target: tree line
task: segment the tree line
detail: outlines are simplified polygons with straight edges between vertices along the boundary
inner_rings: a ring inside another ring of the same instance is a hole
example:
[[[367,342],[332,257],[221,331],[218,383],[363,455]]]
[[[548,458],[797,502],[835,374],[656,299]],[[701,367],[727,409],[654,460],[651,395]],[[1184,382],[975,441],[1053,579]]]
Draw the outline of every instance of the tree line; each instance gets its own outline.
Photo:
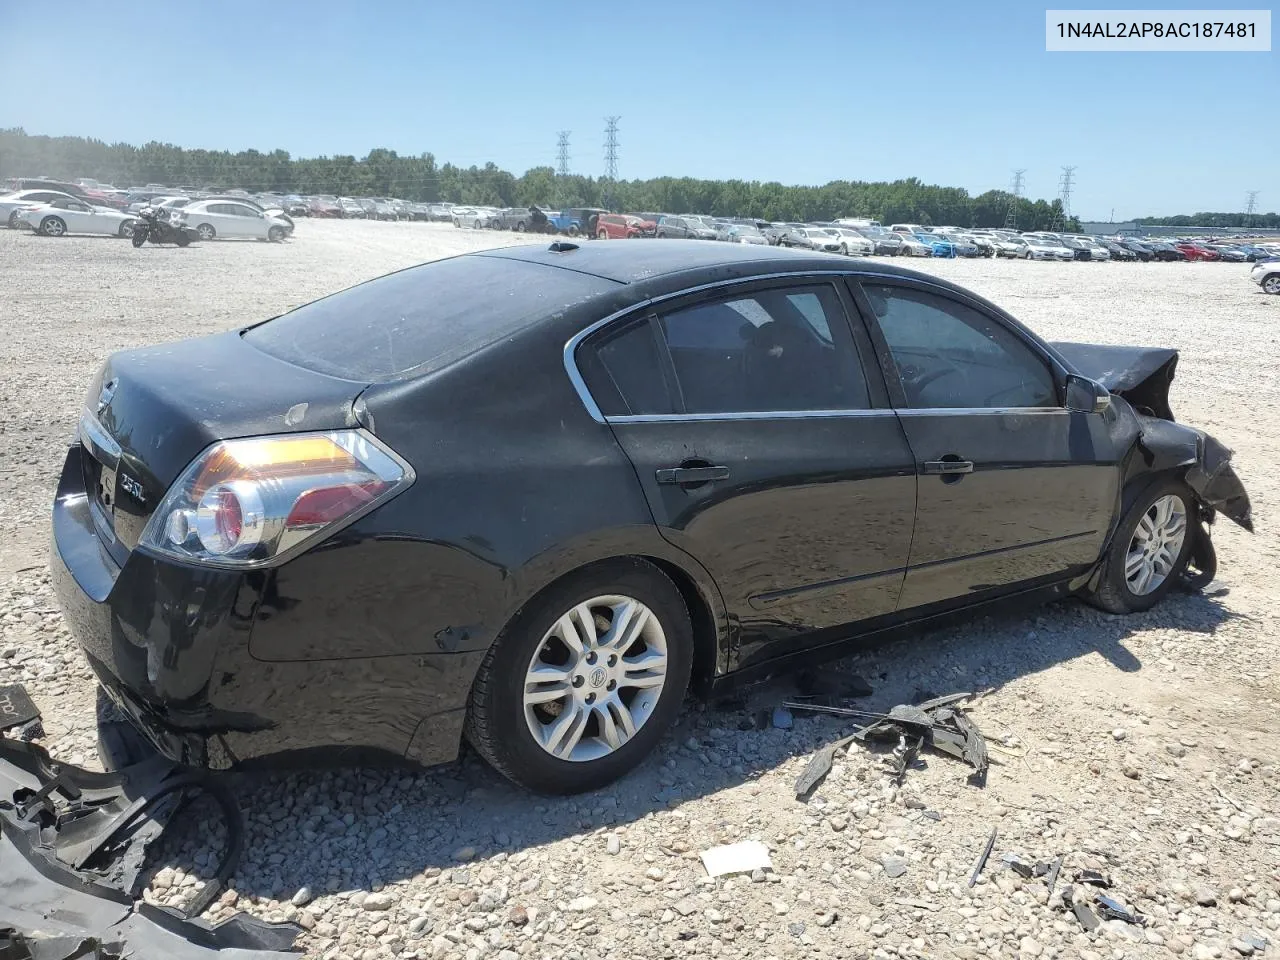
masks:
[[[1189,215],[1137,218],[1135,222],[1142,225],[1183,227],[1184,226],[1200,226],[1220,228],[1229,227],[1276,229],[1280,227],[1280,213],[1251,214],[1239,213],[1216,213],[1202,212]]]
[[[438,162],[431,152],[409,157],[378,147],[361,159],[348,155],[294,158],[284,150],[210,151],[152,142],[140,146],[76,137],[48,137],[13,128],[0,130],[0,176],[91,177],[123,187],[154,183],[172,186],[348,196],[385,196],[420,202],[444,201],[497,206],[595,206],[624,211],[696,212],[716,216],[749,217],[772,221],[814,221],[861,216],[888,224],[901,222],[979,227],[1004,226],[1013,195],[996,189],[972,197],[964,188],[925,184],[915,177],[888,182],[838,180],[819,186],[787,185],[777,182],[660,177],[644,180],[610,180],[579,175],[560,176],[549,166],[534,167],[518,177],[492,163],[466,168]],[[1062,215],[1060,200],[1016,198],[1016,226],[1022,230],[1048,230]],[[1065,229],[1079,230],[1078,222],[1071,217]]]

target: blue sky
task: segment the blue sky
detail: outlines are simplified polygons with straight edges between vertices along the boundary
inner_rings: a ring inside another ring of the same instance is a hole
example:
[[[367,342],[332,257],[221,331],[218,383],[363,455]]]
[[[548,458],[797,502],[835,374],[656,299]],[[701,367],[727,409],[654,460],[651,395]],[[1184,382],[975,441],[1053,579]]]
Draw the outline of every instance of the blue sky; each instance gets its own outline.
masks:
[[[604,116],[619,114],[620,177],[679,175],[818,183],[840,178],[878,180],[912,176],[977,192],[1009,186],[1013,168],[1026,168],[1026,191],[1032,198],[1056,194],[1061,165],[1077,166],[1073,210],[1085,219],[1243,209],[1246,190],[1260,190],[1259,209],[1280,210],[1280,130],[1275,121],[1275,95],[1280,89],[1280,53],[1045,53],[1043,5],[1025,2],[801,3],[646,0],[643,4],[516,0],[464,4],[406,0],[225,0],[201,2],[121,0],[95,5],[69,0],[0,0],[0,126],[139,143],[152,139],[209,149],[284,148],[296,156],[341,153],[362,156],[377,145],[465,165],[491,160],[512,172],[554,162],[557,130],[569,129],[573,172],[602,173]],[[49,69],[49,49],[59,50],[57,69]]]

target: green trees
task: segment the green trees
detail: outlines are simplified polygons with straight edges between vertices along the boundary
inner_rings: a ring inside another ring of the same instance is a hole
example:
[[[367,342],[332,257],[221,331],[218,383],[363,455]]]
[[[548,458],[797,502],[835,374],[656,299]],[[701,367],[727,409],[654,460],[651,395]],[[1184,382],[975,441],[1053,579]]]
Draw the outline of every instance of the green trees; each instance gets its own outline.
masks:
[[[82,138],[38,136],[17,128],[0,130],[0,179],[13,176],[90,177],[122,187],[154,183],[172,186],[364,196],[388,196],[421,202],[441,201],[493,205],[600,206],[607,191],[616,210],[691,212],[779,221],[831,220],[840,217],[865,217],[882,221],[984,227],[1003,226],[1010,195],[993,189],[974,198],[963,188],[926,184],[914,177],[891,182],[835,181],[819,186],[788,186],[774,182],[663,177],[606,184],[599,179],[577,175],[558,177],[550,167],[535,167],[517,177],[491,163],[465,168],[438,163],[431,153],[403,157],[393,150],[375,148],[362,158],[346,155],[294,159],[286,152],[187,150],[173,145],[153,142],[138,146]],[[1060,204],[1022,198],[1018,203],[1019,229],[1048,229]]]

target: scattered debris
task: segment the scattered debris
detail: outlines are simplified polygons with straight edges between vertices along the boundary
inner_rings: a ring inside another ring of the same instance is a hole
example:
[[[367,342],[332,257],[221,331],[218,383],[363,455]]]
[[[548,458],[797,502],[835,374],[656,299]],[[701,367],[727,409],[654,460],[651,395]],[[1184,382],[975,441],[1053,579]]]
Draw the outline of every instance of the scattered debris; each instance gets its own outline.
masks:
[[[1004,860],[1013,871],[1025,879],[1032,879],[1048,875],[1052,865],[1043,861],[1032,864],[1023,861],[1014,855],[1008,855]]]
[[[964,712],[952,705],[973,695],[962,693],[933,699],[917,705],[897,705],[887,713],[876,713],[814,701],[786,701],[774,710],[773,726],[779,727],[779,714],[785,715],[785,728],[790,726],[793,711],[817,712],[867,721],[866,725],[849,735],[825,747],[814,756],[796,782],[796,798],[806,797],[829,772],[837,752],[848,747],[852,741],[870,738],[897,737],[898,742],[892,754],[892,771],[899,784],[923,747],[928,746],[963,760],[974,768],[974,778],[984,783],[989,761],[986,742],[981,733]]]
[[[1053,895],[1064,859],[1064,855],[1060,854],[1053,863],[1046,878],[1046,882],[1048,887],[1048,898],[1051,899]]]
[[[1098,871],[1087,869],[1075,872],[1074,881],[1081,884],[1086,884],[1106,889],[1112,888],[1112,881],[1110,877]]]
[[[237,864],[244,841],[244,825],[238,802],[222,782],[205,771],[186,769],[159,755],[108,774],[57,762],[39,745],[0,736],[0,928],[11,949],[0,956],[61,960],[83,957],[163,957],[167,960],[211,960],[227,949],[243,960],[297,957],[293,944],[302,928],[294,924],[271,924],[240,913],[214,926],[197,918],[223,890]],[[174,811],[189,798],[204,793],[217,802],[226,823],[227,842],[215,874],[187,906],[187,913],[134,900],[141,892],[143,863],[148,846],[160,836]],[[21,699],[10,698],[22,715]]]
[[[1126,923],[1142,926],[1146,926],[1146,918],[1117,900],[1107,895],[1100,893],[1096,895],[1095,902],[1104,918],[1121,920]]]
[[[1091,933],[1095,931],[1100,927],[1101,921],[1086,902],[1072,900],[1070,905],[1078,921],[1084,930]]]
[[[792,713],[791,713],[785,705],[774,708],[771,720],[773,728],[786,730],[793,728],[794,722]]]
[[[763,842],[749,840],[727,845],[717,846],[704,851],[700,855],[708,876],[715,877],[738,873],[750,873],[756,869],[773,870],[768,848]]]
[[[976,883],[990,856],[997,838],[997,827],[993,829],[983,851],[976,864],[968,883],[968,887],[973,887]]]
[[[908,865],[905,859],[897,856],[887,855],[881,856],[881,864],[885,874],[889,877],[895,879],[904,875],[908,869]]]

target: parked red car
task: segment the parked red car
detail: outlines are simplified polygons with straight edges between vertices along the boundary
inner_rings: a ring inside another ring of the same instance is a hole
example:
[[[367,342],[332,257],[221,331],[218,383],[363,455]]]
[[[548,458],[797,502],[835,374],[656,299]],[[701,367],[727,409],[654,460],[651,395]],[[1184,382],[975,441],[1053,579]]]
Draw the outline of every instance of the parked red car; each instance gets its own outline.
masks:
[[[1175,248],[1184,253],[1189,261],[1221,261],[1221,255],[1216,251],[1193,242],[1175,242]]]
[[[656,236],[657,226],[655,222],[632,215],[610,214],[600,214],[597,219],[596,232],[597,239],[623,239]]]

